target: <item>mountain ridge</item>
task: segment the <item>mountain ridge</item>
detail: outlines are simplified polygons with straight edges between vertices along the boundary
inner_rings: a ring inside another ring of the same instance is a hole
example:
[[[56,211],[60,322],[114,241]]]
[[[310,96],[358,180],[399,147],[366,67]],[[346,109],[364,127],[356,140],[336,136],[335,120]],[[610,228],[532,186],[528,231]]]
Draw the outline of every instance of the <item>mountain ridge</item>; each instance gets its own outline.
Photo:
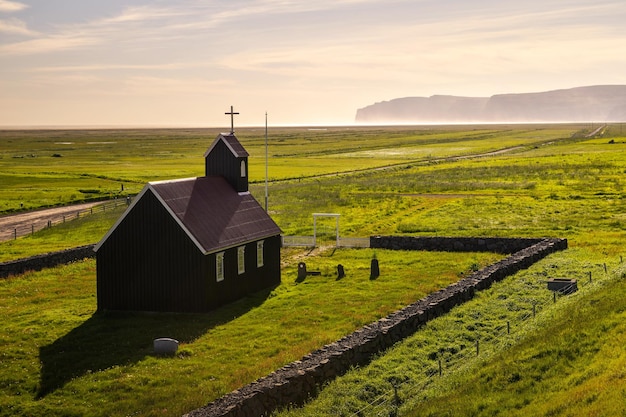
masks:
[[[358,109],[355,118],[356,123],[382,123],[393,122],[410,123],[509,122],[609,122],[626,121],[626,85],[596,85],[529,93],[510,93],[498,94],[487,97],[471,97],[448,95],[433,95],[429,97],[405,97],[380,102]]]

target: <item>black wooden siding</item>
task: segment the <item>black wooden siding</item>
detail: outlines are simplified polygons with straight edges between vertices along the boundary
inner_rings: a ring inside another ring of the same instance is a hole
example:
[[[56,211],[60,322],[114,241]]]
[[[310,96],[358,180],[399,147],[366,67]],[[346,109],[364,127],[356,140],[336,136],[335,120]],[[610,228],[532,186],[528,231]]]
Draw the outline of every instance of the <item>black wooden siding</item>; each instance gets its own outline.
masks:
[[[256,242],[246,243],[245,248],[245,274],[238,275],[237,246],[224,251],[224,281],[216,282],[216,254],[207,255],[210,280],[210,303],[212,308],[237,300],[248,294],[278,285],[281,281],[280,268],[280,247],[281,243],[280,236],[264,239],[264,263],[263,267],[257,267],[256,248]]]
[[[256,242],[246,243],[246,272],[239,276],[237,268],[237,246],[224,251],[224,281],[216,282],[215,252],[204,256],[152,193],[148,191],[126,216],[97,252],[97,267],[98,283],[97,294],[99,310],[183,312],[205,312],[264,288],[276,285],[280,282],[280,236],[274,236],[264,239],[264,266],[258,269],[256,257]]]
[[[205,168],[206,176],[220,175],[225,177],[237,192],[243,192],[248,191],[248,157],[236,157],[227,146],[224,142],[220,140],[215,145],[211,152],[205,157]],[[243,178],[241,175],[241,164],[242,160],[246,166],[246,174]]]

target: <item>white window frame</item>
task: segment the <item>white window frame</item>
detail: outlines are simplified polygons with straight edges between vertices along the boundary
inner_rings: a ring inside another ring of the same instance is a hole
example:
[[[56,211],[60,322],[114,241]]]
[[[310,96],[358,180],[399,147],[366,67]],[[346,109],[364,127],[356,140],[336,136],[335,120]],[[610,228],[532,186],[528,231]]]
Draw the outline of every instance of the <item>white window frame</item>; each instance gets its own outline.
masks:
[[[264,266],[264,242],[262,239],[261,241],[257,241],[257,248],[256,254],[257,252],[257,267],[259,268]]]
[[[224,252],[220,252],[216,254],[216,282],[220,282],[224,280]]]
[[[238,274],[240,275],[245,273],[245,246],[239,246],[237,249],[237,256]]]
[[[240,170],[240,176],[243,177],[241,178],[246,177],[246,164],[245,160],[243,160],[241,161]]]

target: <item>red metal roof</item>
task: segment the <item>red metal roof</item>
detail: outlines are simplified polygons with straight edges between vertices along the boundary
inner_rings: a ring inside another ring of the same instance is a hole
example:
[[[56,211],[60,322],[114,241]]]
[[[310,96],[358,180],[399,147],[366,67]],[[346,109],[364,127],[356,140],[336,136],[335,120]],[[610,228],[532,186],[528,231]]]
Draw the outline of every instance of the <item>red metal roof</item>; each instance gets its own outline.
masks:
[[[179,180],[149,183],[148,186],[176,219],[204,253],[212,252],[251,241],[280,234],[281,230],[250,193],[237,193],[222,176],[211,176]]]
[[[200,250],[205,254],[249,242],[280,234],[281,230],[249,192],[239,193],[221,176],[203,177],[148,183],[135,199],[127,210],[94,248],[96,252],[120,224],[126,216],[147,192],[152,192]]]

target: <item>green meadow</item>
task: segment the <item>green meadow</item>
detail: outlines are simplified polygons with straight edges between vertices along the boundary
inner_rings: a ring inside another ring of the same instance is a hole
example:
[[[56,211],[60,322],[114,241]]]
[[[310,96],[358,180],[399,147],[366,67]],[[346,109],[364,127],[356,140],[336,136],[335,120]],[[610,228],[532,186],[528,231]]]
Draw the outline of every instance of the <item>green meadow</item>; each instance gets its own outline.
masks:
[[[286,235],[312,235],[314,212],[340,213],[340,236],[359,237],[374,235],[567,237],[570,249],[551,256],[481,293],[478,297],[428,325],[369,364],[329,384],[305,408],[283,411],[280,415],[447,415],[623,415],[626,411],[624,269],[623,259],[626,234],[626,140],[619,125],[608,125],[597,137],[588,137],[592,125],[515,125],[507,126],[351,127],[269,129],[269,211]],[[318,250],[283,248],[282,284],[205,315],[95,314],[95,261],[88,260],[0,281],[0,415],[181,415],[262,376],[303,355],[501,258],[489,253],[452,254],[324,247]],[[203,154],[219,131],[210,129],[147,130],[0,131],[0,209],[2,213],[136,194],[147,181],[204,175]],[[122,212],[97,213],[16,240],[0,243],[0,261],[97,242]],[[248,128],[236,133],[250,154],[251,191],[263,204],[265,189],[265,130]],[[547,277],[577,277],[581,284],[576,294],[555,299],[545,287]],[[171,336],[183,342],[176,357],[160,358],[151,354],[153,338]],[[295,280],[300,259],[323,274],[300,283]],[[335,219],[317,220],[324,246],[332,243]],[[369,280],[369,260],[378,257],[382,276]],[[336,280],[336,264],[345,266],[346,279]],[[502,335],[507,322],[511,324],[511,334]],[[480,354],[476,354],[476,340],[481,342]]]

